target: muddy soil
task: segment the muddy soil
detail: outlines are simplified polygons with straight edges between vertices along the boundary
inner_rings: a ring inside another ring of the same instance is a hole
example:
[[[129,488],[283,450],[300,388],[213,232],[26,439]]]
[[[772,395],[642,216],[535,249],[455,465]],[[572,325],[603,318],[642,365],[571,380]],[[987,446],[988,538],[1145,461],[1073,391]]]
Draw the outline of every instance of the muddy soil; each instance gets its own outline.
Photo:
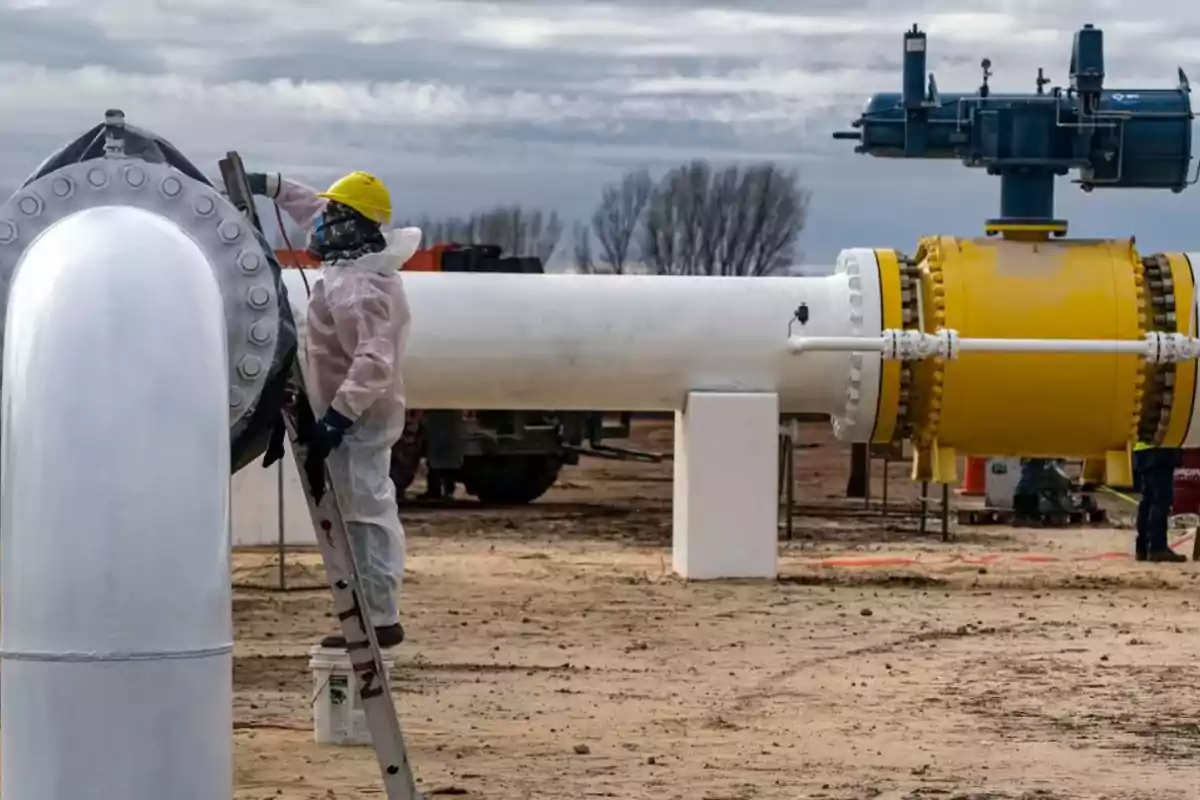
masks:
[[[1059,800],[1200,798],[1200,699],[1196,691],[1200,653],[1200,571],[1191,565],[1145,566],[1131,560],[1130,506],[1120,498],[1105,499],[1117,523],[1111,528],[1032,531],[952,525],[953,541],[941,542],[936,522],[919,534],[904,464],[891,465],[889,516],[843,499],[848,453],[813,424],[797,454],[799,513],[793,540],[781,542],[783,576],[778,582],[684,584],[670,574],[670,464],[594,462],[569,470],[552,494],[532,507],[496,511],[465,502],[440,509],[405,509],[410,555],[402,607],[409,640],[397,650],[393,686],[415,769],[427,795],[508,800],[527,798],[930,800]],[[245,799],[381,798],[376,764],[367,748],[318,748],[312,742],[308,648],[334,625],[315,554],[292,553],[285,569],[291,592],[270,591],[278,570],[271,554],[248,552],[235,557],[236,798]],[[670,423],[646,423],[637,430],[637,445],[669,451]],[[1190,555],[1192,542],[1181,533],[1179,547]]]

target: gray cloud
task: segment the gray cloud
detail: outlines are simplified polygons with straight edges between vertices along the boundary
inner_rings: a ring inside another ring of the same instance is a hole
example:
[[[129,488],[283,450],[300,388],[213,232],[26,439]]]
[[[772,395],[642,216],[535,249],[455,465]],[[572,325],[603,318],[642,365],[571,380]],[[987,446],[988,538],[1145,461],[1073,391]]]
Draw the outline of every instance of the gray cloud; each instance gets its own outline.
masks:
[[[53,69],[72,70],[100,63],[130,73],[157,73],[163,71],[166,66],[150,46],[135,44],[125,47],[114,46],[101,27],[86,20],[63,15],[44,9],[17,10],[0,5],[0,52],[4,60],[42,65]]]
[[[857,156],[829,135],[848,124],[869,94],[899,88],[901,31],[916,21],[930,32],[930,64],[943,91],[972,90],[979,84],[979,59],[992,58],[997,89],[1029,91],[1039,65],[1056,81],[1065,81],[1072,32],[1085,21],[1105,28],[1109,86],[1170,87],[1179,64],[1200,80],[1200,7],[1150,0],[1133,5],[1115,0],[916,0],[898,12],[895,0],[659,0],[512,0],[501,2],[352,0],[291,4],[270,0],[176,0],[168,4],[136,4],[123,0],[0,0],[0,186],[14,185],[53,149],[97,120],[105,107],[122,106],[131,120],[169,137],[206,170],[225,149],[240,149],[253,164],[321,184],[352,168],[371,168],[391,183],[401,213],[458,213],[500,202],[535,204],[573,216],[589,215],[601,185],[634,165],[662,169],[694,156],[721,161],[771,159],[800,168],[816,195],[804,249],[811,259],[830,261],[843,246],[877,245],[912,249],[918,235],[935,232],[974,233],[998,205],[998,181],[951,163],[889,162]],[[1137,235],[1149,247],[1186,247],[1197,202],[1192,194],[1132,192],[1084,197],[1063,180],[1058,204],[1080,235]]]

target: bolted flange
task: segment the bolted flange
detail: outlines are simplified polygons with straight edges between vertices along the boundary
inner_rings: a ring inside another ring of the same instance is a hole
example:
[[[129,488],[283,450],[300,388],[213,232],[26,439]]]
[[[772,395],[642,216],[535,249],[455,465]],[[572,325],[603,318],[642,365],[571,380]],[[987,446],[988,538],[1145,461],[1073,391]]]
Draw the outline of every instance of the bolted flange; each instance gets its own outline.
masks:
[[[835,274],[846,277],[848,331],[853,336],[877,336],[881,334],[882,322],[879,304],[880,284],[878,260],[873,250],[864,247],[842,251],[838,257]],[[874,428],[879,390],[880,360],[878,354],[854,352],[848,358],[844,406],[841,414],[833,417],[833,426],[836,437],[841,440],[868,441]]]
[[[225,305],[231,426],[253,410],[267,377],[275,352],[280,299],[265,269],[268,258],[243,216],[214,189],[165,165],[127,159],[95,159],[63,167],[23,187],[0,207],[0,312],[6,311],[10,281],[27,247],[46,229],[79,211],[102,205],[126,205],[157,214],[182,227],[205,253],[219,283]],[[2,351],[3,323],[0,319],[0,347]]]

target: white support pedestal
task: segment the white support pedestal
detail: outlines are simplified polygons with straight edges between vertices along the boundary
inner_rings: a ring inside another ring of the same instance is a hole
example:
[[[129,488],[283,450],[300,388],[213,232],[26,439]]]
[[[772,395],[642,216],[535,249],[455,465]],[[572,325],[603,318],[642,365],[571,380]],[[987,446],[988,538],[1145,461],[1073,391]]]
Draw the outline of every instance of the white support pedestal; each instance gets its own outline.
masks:
[[[230,512],[233,547],[273,547],[278,545],[280,537],[280,512],[282,504],[283,518],[283,539],[286,546],[316,546],[317,542],[306,500],[289,443],[285,443],[285,454],[281,461],[265,470],[261,465],[261,455],[231,478]],[[283,502],[280,504],[279,475],[280,464],[284,472]]]
[[[673,571],[687,579],[750,578],[774,579],[777,575],[778,521],[777,483],[779,414],[778,396],[773,393],[736,393],[690,392],[685,410],[676,413],[675,429],[673,523]]]

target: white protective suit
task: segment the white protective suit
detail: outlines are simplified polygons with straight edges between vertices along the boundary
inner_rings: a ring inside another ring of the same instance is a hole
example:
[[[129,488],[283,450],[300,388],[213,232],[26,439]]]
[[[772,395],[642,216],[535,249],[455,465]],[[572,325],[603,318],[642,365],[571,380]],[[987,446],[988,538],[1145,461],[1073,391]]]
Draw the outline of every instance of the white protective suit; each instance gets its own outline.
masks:
[[[405,421],[405,392],[400,366],[412,317],[399,271],[419,245],[419,230],[387,231],[388,246],[384,251],[325,266],[312,286],[305,322],[306,381],[317,418],[330,407],[355,422],[327,460],[331,484],[341,508],[362,581],[365,604],[375,628],[399,623],[397,595],[403,580],[406,544],[390,474],[391,450],[403,432]],[[280,177],[274,202],[308,232],[327,204],[311,187]]]

